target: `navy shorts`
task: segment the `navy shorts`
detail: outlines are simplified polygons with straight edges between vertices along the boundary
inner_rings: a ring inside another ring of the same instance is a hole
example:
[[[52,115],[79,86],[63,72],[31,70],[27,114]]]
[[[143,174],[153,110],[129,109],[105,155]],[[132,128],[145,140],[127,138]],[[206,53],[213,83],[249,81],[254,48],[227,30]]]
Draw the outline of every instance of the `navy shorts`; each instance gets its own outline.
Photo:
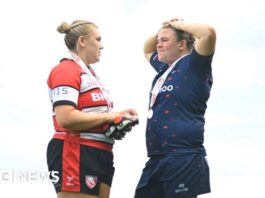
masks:
[[[135,194],[135,198],[191,198],[197,195],[206,193],[210,192],[209,169],[206,159],[204,154],[198,153],[193,153],[191,154],[172,154],[160,156],[151,157],[146,164],[139,182],[137,186]]]
[[[79,143],[70,142],[63,140],[56,139],[52,139],[49,143],[47,150],[47,159],[48,167],[50,174],[50,178],[54,186],[57,193],[62,191],[75,192],[79,192],[88,194],[93,195],[98,195],[99,191],[100,183],[104,183],[111,186],[112,181],[115,169],[113,165],[113,153],[108,151],[103,150],[79,144]]]

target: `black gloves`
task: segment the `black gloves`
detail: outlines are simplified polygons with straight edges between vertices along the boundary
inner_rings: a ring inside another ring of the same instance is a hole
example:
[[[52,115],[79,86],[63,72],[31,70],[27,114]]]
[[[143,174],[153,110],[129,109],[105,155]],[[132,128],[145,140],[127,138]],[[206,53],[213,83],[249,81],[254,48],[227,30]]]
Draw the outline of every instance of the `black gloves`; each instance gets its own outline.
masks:
[[[108,137],[113,138],[117,140],[119,140],[123,139],[127,132],[130,132],[135,125],[139,124],[139,120],[137,119],[135,120],[129,119],[125,117],[118,117],[114,119],[113,124],[112,122],[108,128],[105,133]]]

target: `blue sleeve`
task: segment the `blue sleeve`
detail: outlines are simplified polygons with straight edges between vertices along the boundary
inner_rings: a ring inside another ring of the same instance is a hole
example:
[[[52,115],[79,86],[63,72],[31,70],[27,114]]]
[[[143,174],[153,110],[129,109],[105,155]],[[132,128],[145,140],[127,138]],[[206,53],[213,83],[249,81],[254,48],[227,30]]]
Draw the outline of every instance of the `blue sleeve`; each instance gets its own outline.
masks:
[[[204,77],[208,76],[212,69],[211,68],[212,59],[214,54],[212,54],[208,56],[204,56],[197,53],[195,49],[193,49],[191,54],[190,63],[190,70],[192,70],[192,73],[198,75],[200,76],[198,77]]]
[[[160,71],[165,69],[166,67],[167,69],[167,64],[165,63],[160,62],[158,59],[158,54],[159,53],[155,52],[151,55],[150,62],[150,63],[152,66],[156,71],[156,72],[160,72]]]

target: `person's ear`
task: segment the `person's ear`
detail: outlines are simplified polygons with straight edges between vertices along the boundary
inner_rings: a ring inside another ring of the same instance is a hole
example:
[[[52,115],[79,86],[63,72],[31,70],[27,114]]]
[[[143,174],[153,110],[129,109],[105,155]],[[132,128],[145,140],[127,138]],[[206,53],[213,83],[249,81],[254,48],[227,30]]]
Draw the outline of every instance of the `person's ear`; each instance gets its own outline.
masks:
[[[83,36],[79,36],[78,41],[78,42],[81,47],[85,47],[86,45],[86,38]]]
[[[178,46],[180,50],[183,50],[187,48],[187,41],[186,40],[182,40],[178,42]]]

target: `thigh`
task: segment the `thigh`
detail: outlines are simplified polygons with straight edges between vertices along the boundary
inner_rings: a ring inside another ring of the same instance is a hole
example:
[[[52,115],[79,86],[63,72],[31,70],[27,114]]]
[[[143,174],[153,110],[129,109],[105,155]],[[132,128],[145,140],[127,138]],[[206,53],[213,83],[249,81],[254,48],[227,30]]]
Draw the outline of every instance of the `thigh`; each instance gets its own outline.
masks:
[[[98,196],[90,195],[82,193],[68,192],[61,192],[57,193],[57,198],[98,198]]]
[[[100,189],[99,196],[85,194],[85,193],[66,192],[61,192],[57,193],[57,198],[109,198],[110,191],[110,187],[106,184],[102,183],[100,185]]]
[[[99,198],[109,198],[110,192],[110,186],[104,183],[101,183],[100,186]]]

